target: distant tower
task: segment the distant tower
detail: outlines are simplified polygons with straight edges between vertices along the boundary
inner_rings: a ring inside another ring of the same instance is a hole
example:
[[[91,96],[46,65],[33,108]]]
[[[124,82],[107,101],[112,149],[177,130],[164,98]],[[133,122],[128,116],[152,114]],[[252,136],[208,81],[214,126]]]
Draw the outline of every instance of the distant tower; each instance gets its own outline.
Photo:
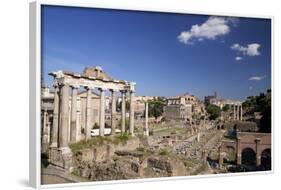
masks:
[[[217,92],[215,90],[214,94],[214,98],[217,99]]]

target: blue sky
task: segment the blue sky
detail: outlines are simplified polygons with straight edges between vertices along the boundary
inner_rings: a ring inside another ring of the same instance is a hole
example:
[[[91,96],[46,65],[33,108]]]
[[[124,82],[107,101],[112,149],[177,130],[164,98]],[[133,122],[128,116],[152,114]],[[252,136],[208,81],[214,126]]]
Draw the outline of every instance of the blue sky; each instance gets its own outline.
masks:
[[[178,95],[188,92],[197,96],[202,99],[205,95],[210,95],[216,90],[220,97],[224,98],[241,100],[248,96],[257,94],[271,87],[271,21],[267,19],[240,18],[220,17],[201,15],[159,13],[97,9],[45,6],[42,10],[42,69],[44,83],[51,85],[52,79],[47,73],[58,70],[66,70],[81,73],[84,67],[98,65],[113,78],[136,82],[137,95],[150,95],[171,96]]]

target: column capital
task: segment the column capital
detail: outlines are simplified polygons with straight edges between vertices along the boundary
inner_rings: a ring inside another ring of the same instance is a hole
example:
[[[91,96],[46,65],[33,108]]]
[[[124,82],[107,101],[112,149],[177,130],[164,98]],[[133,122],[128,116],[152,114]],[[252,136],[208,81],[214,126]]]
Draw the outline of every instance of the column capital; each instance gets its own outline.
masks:
[[[83,87],[87,90],[90,90],[95,89],[91,86],[85,86]]]
[[[106,90],[106,88],[98,88],[98,90],[102,92]]]
[[[76,84],[72,84],[69,86],[73,89],[77,89],[81,86],[77,84]]]
[[[119,90],[113,89],[109,89],[109,91],[113,93],[114,92],[115,93]]]
[[[261,141],[261,139],[260,138],[256,138],[255,141],[256,143],[260,143]]]
[[[123,94],[126,94],[127,92],[127,90],[121,90],[119,91]]]
[[[55,89],[59,87],[59,83],[56,79],[52,82],[54,83],[52,84]]]
[[[61,89],[63,86],[69,86],[69,84],[62,80],[58,81],[58,85]]]

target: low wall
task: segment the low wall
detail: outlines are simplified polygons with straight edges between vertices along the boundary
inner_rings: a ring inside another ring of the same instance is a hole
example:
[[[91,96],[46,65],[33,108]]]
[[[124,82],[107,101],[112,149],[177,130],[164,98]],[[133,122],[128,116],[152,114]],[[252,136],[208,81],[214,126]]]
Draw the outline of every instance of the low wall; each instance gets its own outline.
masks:
[[[110,144],[98,146],[91,148],[80,150],[75,153],[76,154],[72,156],[76,157],[74,158],[81,162],[86,161],[84,162],[91,161],[102,161],[107,159],[114,155],[114,152],[117,151],[121,151],[125,150],[129,151],[134,150],[139,147],[140,143],[140,140],[137,138],[133,138],[129,140],[124,144],[120,143],[116,145],[114,144]]]

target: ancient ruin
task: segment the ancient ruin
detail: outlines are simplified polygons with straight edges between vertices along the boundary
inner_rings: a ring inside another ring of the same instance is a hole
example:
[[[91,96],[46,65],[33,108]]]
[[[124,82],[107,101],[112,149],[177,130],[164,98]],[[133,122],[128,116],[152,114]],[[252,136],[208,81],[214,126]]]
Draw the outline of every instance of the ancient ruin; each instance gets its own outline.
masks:
[[[130,135],[134,136],[134,106],[135,86],[135,82],[130,82],[118,80],[114,80],[102,71],[101,67],[94,67],[92,68],[85,68],[83,74],[79,74],[63,71],[56,71],[49,74],[54,77],[54,97],[52,119],[51,123],[49,119],[48,110],[43,107],[43,136],[42,143],[44,144],[48,143],[48,139],[50,139],[49,159],[51,164],[67,169],[71,166],[71,153],[68,144],[77,142],[79,139],[80,128],[79,121],[77,124],[77,114],[79,118],[79,112],[85,113],[85,138],[86,140],[91,138],[91,133],[93,117],[93,109],[91,101],[93,94],[92,90],[96,88],[100,91],[99,98],[98,118],[99,130],[99,136],[105,136],[105,95],[106,91],[110,91],[112,95],[111,126],[111,134],[114,135],[116,128],[116,109],[115,104],[117,91],[121,92],[122,96],[122,124],[121,131],[125,133],[125,106],[126,94],[129,94],[130,100],[130,109],[129,132]],[[77,112],[77,107],[78,101],[77,97],[79,88],[84,88],[86,91],[86,110]],[[46,134],[44,133],[50,129],[50,122],[52,125],[50,134]],[[69,98],[72,101],[69,103]]]

